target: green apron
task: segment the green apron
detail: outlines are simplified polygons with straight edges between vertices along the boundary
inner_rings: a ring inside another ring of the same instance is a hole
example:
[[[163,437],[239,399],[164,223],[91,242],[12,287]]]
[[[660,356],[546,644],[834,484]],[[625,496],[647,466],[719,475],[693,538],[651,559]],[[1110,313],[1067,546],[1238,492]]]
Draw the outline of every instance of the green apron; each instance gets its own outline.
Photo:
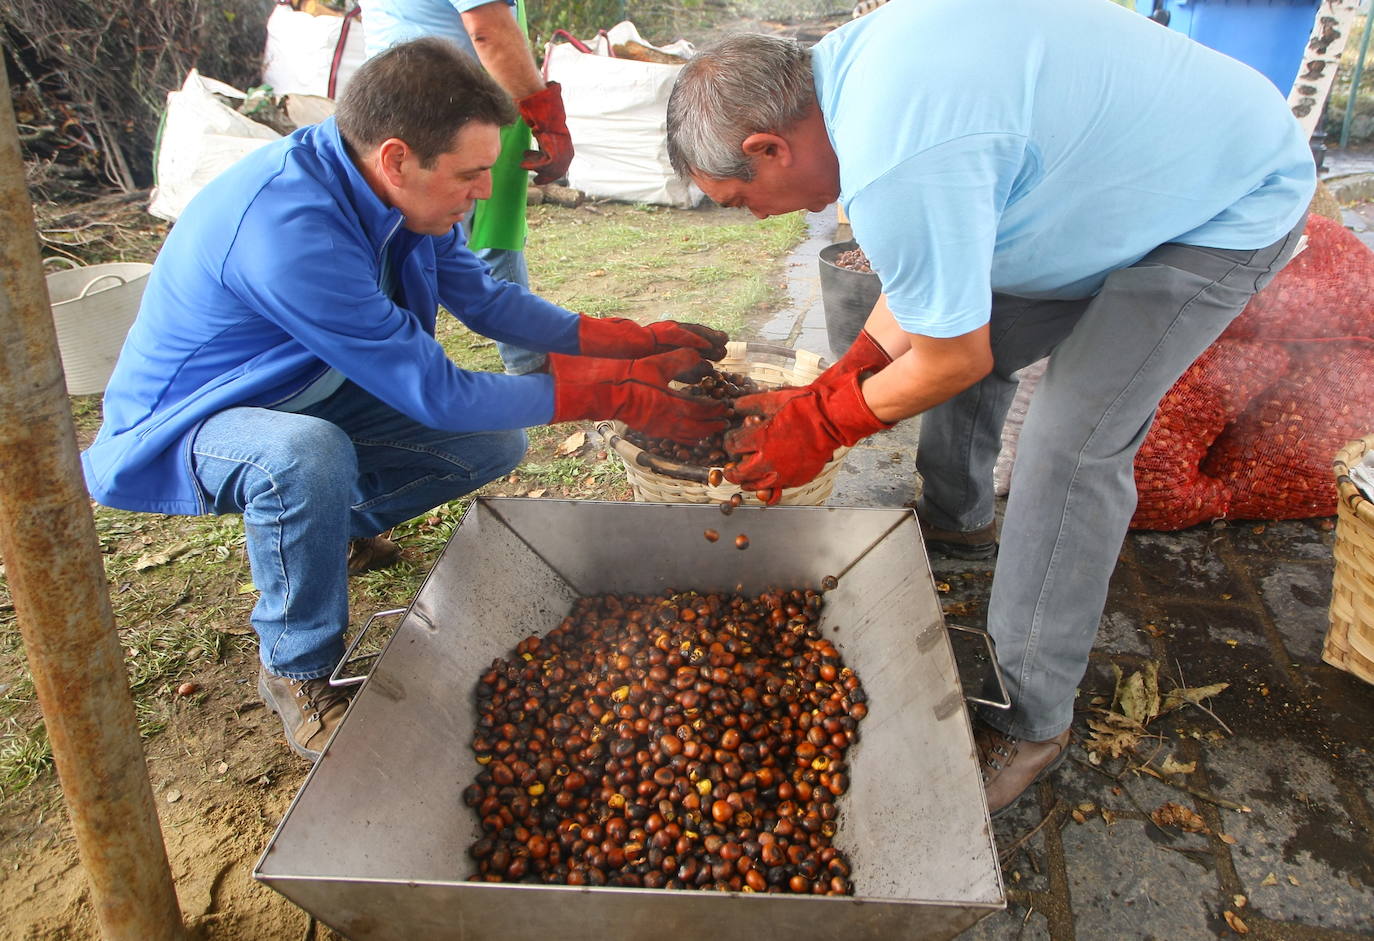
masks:
[[[529,172],[519,166],[530,146],[531,134],[524,121],[518,120],[513,124],[503,128],[501,134],[502,150],[492,169],[492,194],[489,199],[478,201],[467,227],[469,232],[468,246],[473,250],[489,248],[519,251],[524,249],[527,235],[526,212]],[[522,33],[527,30],[524,0],[517,0],[516,14]]]

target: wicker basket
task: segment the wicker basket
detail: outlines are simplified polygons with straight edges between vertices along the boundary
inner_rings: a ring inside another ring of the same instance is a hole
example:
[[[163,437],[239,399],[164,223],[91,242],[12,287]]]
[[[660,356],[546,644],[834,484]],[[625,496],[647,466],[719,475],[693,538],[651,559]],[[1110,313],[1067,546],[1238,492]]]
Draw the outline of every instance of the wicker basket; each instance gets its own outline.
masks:
[[[1360,462],[1366,451],[1374,447],[1374,434],[1350,443],[1337,454],[1332,464],[1338,493],[1337,520],[1334,550],[1335,564],[1328,630],[1323,651],[1323,660],[1368,682],[1374,683],[1374,504],[1363,496],[1348,476],[1349,467]]]
[[[757,496],[726,481],[716,487],[708,483],[709,468],[686,464],[648,453],[625,438],[626,426],[618,421],[600,421],[595,427],[623,462],[636,502],[707,504],[726,501],[739,492],[746,503],[761,504]],[[815,354],[770,344],[733,341],[728,344],[725,358],[716,364],[719,370],[745,374],[764,387],[796,386],[809,384],[821,374],[828,364]],[[804,485],[783,490],[779,502],[784,505],[822,505],[831,494],[838,471],[849,448],[840,448],[815,479]]]

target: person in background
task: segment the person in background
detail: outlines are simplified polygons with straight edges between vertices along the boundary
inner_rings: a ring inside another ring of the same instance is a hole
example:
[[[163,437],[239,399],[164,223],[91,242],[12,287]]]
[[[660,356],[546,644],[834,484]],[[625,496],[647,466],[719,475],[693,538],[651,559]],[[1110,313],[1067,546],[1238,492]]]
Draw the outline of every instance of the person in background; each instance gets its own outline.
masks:
[[[371,57],[396,44],[430,35],[448,40],[476,59],[517,104],[522,120],[503,129],[501,158],[492,169],[492,196],[479,202],[466,224],[470,246],[491,268],[494,277],[528,287],[529,279],[524,250],[527,235],[526,212],[529,171],[535,171],[534,183],[542,185],[562,179],[575,155],[566,122],[559,83],[545,82],[531,52],[525,30],[523,0],[363,0],[363,22],[367,56]],[[537,352],[498,342],[497,346],[508,374],[524,374],[541,368],[544,357]],[[538,150],[529,151],[532,133]]]
[[[973,722],[989,810],[999,814],[1064,759],[1073,708],[1135,501],[1133,460],[1164,393],[1292,256],[1316,184],[1311,150],[1281,95],[1261,74],[1118,5],[1092,0],[926,0],[888,4],[831,32],[813,48],[767,36],[733,36],[689,61],[678,77],[668,108],[669,158],[719,204],[746,207],[760,217],[841,203],[885,290],[854,346],[810,387],[742,399],[738,405],[765,418],[727,435],[728,478],[752,490],[797,486],[813,478],[838,448],[923,413],[917,464],[925,485],[917,509],[928,546],[966,551],[995,545],[993,467],[1017,368],[1050,356],[1020,436],[988,611],[988,624],[1012,700],[1010,712],[982,711]],[[976,54],[967,44],[976,23]]]
[[[702,376],[724,353],[725,335],[697,325],[583,317],[538,298],[519,285],[497,280],[465,245],[460,221],[489,191],[502,128],[516,118],[508,97],[479,66],[450,43],[431,38],[395,46],[364,64],[341,97],[336,116],[262,147],[210,182],[188,205],[160,252],[105,395],[102,427],[82,458],[88,490],[97,502],[128,510],[173,514],[242,513],[257,602],[250,618],[260,643],[259,693],[281,720],[291,749],[316,759],[346,710],[348,694],[329,685],[328,676],[341,657],[348,614],[346,550],[512,470],[524,456],[528,425],[615,416],[651,433],[690,441],[725,428],[724,405],[668,391],[669,380]],[[476,333],[548,354],[548,371],[517,376],[466,371],[450,361],[434,335],[439,304]]]

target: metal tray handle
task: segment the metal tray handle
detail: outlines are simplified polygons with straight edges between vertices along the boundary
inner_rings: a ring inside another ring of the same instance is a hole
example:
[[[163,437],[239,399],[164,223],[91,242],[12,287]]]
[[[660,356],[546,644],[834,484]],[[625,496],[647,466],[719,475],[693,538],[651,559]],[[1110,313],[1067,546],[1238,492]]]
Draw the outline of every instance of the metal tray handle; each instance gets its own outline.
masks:
[[[330,686],[342,687],[362,684],[368,678],[368,674],[342,676],[343,671],[353,660],[353,655],[377,619],[403,614],[409,609],[405,608],[396,608],[376,612],[372,614],[347,649],[343,657],[330,674],[329,681]],[[375,654],[364,654],[359,660],[377,656]]]
[[[946,622],[947,630],[980,636],[983,640],[987,650],[992,673],[996,681],[1001,701],[987,699],[973,695],[965,694],[965,701],[998,709],[1010,709],[1012,704],[1008,694],[998,662],[994,638],[985,630]]]

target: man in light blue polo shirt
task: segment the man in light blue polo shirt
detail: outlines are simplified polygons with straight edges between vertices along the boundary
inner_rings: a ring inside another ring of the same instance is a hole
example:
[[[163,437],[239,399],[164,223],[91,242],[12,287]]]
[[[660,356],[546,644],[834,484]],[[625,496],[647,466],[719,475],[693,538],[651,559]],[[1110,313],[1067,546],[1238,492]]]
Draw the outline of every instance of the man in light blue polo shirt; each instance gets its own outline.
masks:
[[[1019,442],[987,619],[1014,704],[1010,713],[976,716],[975,730],[990,811],[999,813],[1064,759],[1075,693],[1098,627],[1112,570],[1135,505],[1133,459],[1165,391],[1291,257],[1314,189],[1315,172],[1308,145],[1280,95],[1260,73],[1105,0],[923,0],[892,3],[831,33],[813,49],[770,36],[736,36],[699,55],[681,73],[669,105],[669,157],[719,204],[745,206],[761,217],[840,202],[885,289],[862,334],[840,361],[810,387],[742,401],[767,420],[733,433],[726,443],[739,462],[726,476],[751,489],[772,491],[812,479],[834,450],[923,412],[918,464],[925,486],[918,509],[928,546],[973,558],[995,550],[992,471],[1017,369],[1050,355]]]

